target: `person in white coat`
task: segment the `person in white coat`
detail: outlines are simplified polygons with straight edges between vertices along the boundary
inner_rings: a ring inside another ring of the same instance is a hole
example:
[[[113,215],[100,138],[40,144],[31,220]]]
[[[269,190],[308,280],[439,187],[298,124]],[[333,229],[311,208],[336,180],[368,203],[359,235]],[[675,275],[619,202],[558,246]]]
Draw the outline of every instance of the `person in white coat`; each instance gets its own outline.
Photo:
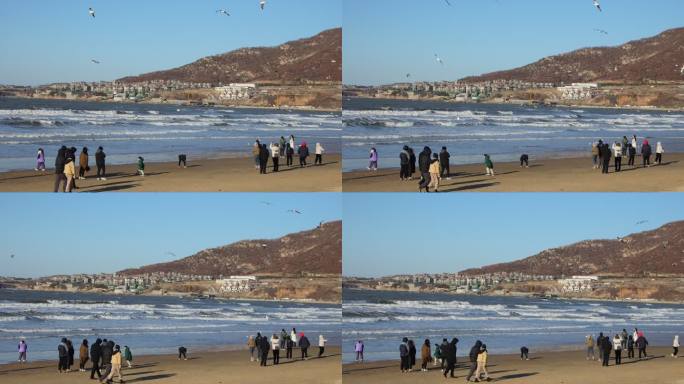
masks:
[[[295,328],[293,328],[290,334],[290,338],[296,347],[298,344],[299,339],[298,341],[297,333]]]
[[[661,165],[662,161],[662,156],[664,152],[663,146],[662,146],[661,142],[657,142],[656,147],[656,153],[655,162],[659,165]]]
[[[677,358],[678,356],[678,350],[680,345],[679,342],[679,335],[675,335],[674,337],[673,344],[673,350],[672,357]]]
[[[321,144],[317,142],[315,146],[315,160],[314,164],[317,165],[321,165],[322,163],[322,154],[323,154],[325,150]]]
[[[615,142],[612,146],[612,148],[614,156],[614,162],[615,172],[620,172],[621,168],[622,147],[620,143],[619,142]]]
[[[319,358],[323,355],[327,339],[325,339],[323,335],[319,335],[319,342],[318,340],[319,352],[318,356]]]
[[[273,166],[273,172],[278,172],[279,168],[280,147],[278,143],[270,143],[270,149]]]
[[[292,135],[290,135],[289,140],[290,147],[294,150],[296,149],[295,142],[295,137]]]
[[[273,357],[273,364],[275,365],[279,364],[279,363],[280,341],[278,335],[274,334],[273,334],[271,338],[271,346]]]
[[[632,147],[633,147],[638,154],[637,138],[636,135],[634,135],[631,142]]]
[[[617,334],[616,334],[612,341],[614,353],[615,355],[615,364],[620,366],[621,362],[622,342],[621,337]]]

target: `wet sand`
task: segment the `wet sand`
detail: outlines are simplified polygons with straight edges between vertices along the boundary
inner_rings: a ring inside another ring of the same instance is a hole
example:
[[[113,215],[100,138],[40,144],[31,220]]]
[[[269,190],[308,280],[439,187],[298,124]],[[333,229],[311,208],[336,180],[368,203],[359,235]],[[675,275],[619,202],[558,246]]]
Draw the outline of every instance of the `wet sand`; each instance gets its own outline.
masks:
[[[183,383],[224,383],[275,382],[285,384],[319,384],[341,384],[341,361],[339,347],[327,347],[323,358],[312,358],[306,361],[281,359],[281,364],[273,367],[270,359],[268,367],[260,367],[258,362],[249,362],[249,355],[247,351],[209,352],[194,352],[190,348],[187,361],[179,361],[176,355],[134,356],[134,367],[122,369],[123,380],[128,383],[142,382],[147,383],[166,383],[170,384]],[[32,363],[0,365],[0,382],[5,384],[48,383],[62,384],[61,383],[98,382],[90,379],[90,372],[78,372],[78,364],[75,372],[60,374],[57,370],[57,361],[45,361]],[[310,355],[317,355],[318,347],[309,349]],[[118,382],[118,378],[114,378],[114,382]],[[86,367],[91,367],[89,362]]]
[[[487,176],[483,164],[451,165],[451,180],[441,179],[440,192],[565,192],[662,192],[667,191],[684,192],[684,153],[665,154],[662,165],[647,168],[623,166],[621,172],[615,174],[612,161],[609,175],[603,175],[600,170],[592,169],[591,158],[541,159],[531,159],[529,168],[521,168],[518,162],[499,163],[494,159],[495,177]],[[343,173],[343,191],[348,192],[417,192],[419,174],[414,174],[415,180],[401,182],[398,168],[384,168],[374,172],[364,170]],[[640,166],[642,158],[637,157],[635,163]]]
[[[521,361],[518,355],[490,355],[487,369],[493,382],[536,384],[573,384],[578,383],[589,384],[593,383],[602,384],[608,383],[635,384],[684,384],[684,358],[670,358],[671,348],[649,348],[650,357],[642,360],[623,359],[622,365],[616,367],[612,358],[609,367],[602,367],[598,361],[586,361],[584,352],[559,352],[538,354],[530,353],[530,361]],[[420,356],[418,356],[416,371],[404,374],[399,371],[399,361],[386,361],[358,364],[343,364],[343,383],[410,384],[425,382],[464,382],[468,372],[465,362],[467,358],[459,356],[459,363],[455,373],[456,378],[444,379],[438,366],[429,365],[429,372],[420,372]]]
[[[304,168],[281,166],[279,173],[273,173],[269,163],[268,175],[261,175],[254,167],[253,158],[197,159],[188,159],[187,168],[179,168],[175,162],[145,164],[145,177],[136,175],[137,168],[136,164],[107,166],[107,181],[97,181],[95,175],[96,169],[93,163],[85,180],[77,180],[78,192],[112,192],[116,191],[127,192],[337,192],[341,191],[341,156],[337,154],[323,155],[323,165],[313,166],[314,156],[308,158],[309,166]],[[32,170],[0,173],[0,192],[52,192],[55,176],[52,170],[41,173]]]

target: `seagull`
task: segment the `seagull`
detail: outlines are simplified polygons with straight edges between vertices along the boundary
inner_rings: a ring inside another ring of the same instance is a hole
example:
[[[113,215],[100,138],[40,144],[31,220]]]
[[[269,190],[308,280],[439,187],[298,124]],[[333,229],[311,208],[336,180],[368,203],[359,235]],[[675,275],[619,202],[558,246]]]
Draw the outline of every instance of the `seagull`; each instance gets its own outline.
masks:
[[[599,12],[603,12],[602,11],[600,4],[598,0],[593,0],[593,5],[597,8]]]
[[[288,213],[297,214],[301,215],[302,214],[299,210],[293,209],[291,209],[287,211]]]
[[[175,257],[173,258],[177,258],[176,254],[172,252],[168,251],[164,254],[167,255],[169,255]]]
[[[408,72],[406,75],[406,78],[410,78],[411,76],[410,72],[409,74]]]
[[[263,11],[266,5],[267,1],[265,0],[261,0],[259,3],[261,10]]]
[[[272,205],[272,203],[265,201],[261,201],[260,203],[268,206]]]
[[[444,63],[440,57],[436,54],[434,55],[435,57],[437,62],[441,64],[443,67],[444,65]]]
[[[14,258],[15,256],[16,255],[12,254],[11,253],[10,258]]]
[[[449,6],[451,6],[451,2],[450,4],[449,0],[445,0],[446,4]]]
[[[648,220],[643,220],[639,221],[635,224],[638,225],[644,224],[648,222]]]
[[[91,59],[91,62],[95,64],[100,64],[100,61],[93,59]]]
[[[91,6],[89,9],[89,15],[94,18],[95,18],[95,12],[93,8]]]
[[[216,13],[221,15],[230,16],[230,13],[225,9],[220,9],[216,11]]]
[[[608,35],[608,32],[604,30],[600,29],[594,29],[594,31],[607,35]]]

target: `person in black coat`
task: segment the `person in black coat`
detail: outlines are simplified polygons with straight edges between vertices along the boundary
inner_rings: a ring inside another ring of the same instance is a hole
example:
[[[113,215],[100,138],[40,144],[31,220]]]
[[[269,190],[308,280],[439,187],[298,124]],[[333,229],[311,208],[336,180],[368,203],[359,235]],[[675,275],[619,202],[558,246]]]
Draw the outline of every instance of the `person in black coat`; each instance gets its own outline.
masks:
[[[262,336],[260,342],[260,346],[261,356],[260,365],[263,366],[267,366],[268,353],[270,348],[270,345],[267,338],[268,337]]]
[[[266,174],[267,165],[269,156],[269,152],[267,148],[266,144],[262,144],[259,148],[259,156],[260,174]]]
[[[629,156],[628,161],[628,165],[630,166],[634,166],[636,153],[636,148],[635,148],[630,144],[628,144],[628,154]]]
[[[101,366],[104,370],[104,373],[102,374],[102,378],[106,378],[108,376],[112,369],[111,359],[113,354],[114,348],[114,342],[110,340],[108,342],[105,338],[101,345],[101,354],[102,362]]]
[[[409,177],[412,178],[416,171],[416,156],[414,151],[412,147],[408,147],[409,159]]]
[[[404,146],[402,151],[399,156],[400,160],[400,177],[402,181],[410,179],[410,155],[408,146]]]
[[[650,158],[652,154],[652,150],[648,140],[644,140],[641,151],[643,160],[643,167],[650,167]]]
[[[457,361],[456,357],[457,351],[457,347],[458,339],[454,337],[451,342],[447,344],[446,350],[443,355],[446,360],[446,369],[443,370],[443,374],[446,379],[448,372],[453,379],[454,376],[454,371]]]
[[[68,370],[68,351],[67,342],[66,338],[61,338],[61,342],[58,346],[58,354],[59,358],[58,369],[60,373],[67,372]]]
[[[98,338],[90,347],[90,358],[92,362],[92,365],[90,378],[93,379],[96,372],[99,380],[102,376],[100,371],[101,347],[102,340]]]
[[[55,159],[55,174],[54,191],[55,193],[59,191],[61,186],[62,193],[66,191],[66,187],[67,179],[64,173],[65,164],[66,160],[67,146],[62,146],[58,151],[57,155]]]
[[[447,363],[447,359],[449,352],[449,348],[450,344],[446,338],[445,337],[439,347],[440,348],[441,362],[441,368],[443,372]]]
[[[600,348],[602,353],[602,365],[607,367],[608,366],[609,366],[610,355],[612,350],[612,343],[609,337],[607,336],[603,336],[600,344]]]
[[[423,151],[419,155],[418,162],[419,170],[421,174],[421,178],[419,184],[419,191],[426,190],[424,191],[429,192],[429,186],[431,179],[429,172],[429,168],[431,161],[432,150],[429,147],[425,146]]]
[[[469,372],[466,378],[466,381],[470,381],[477,368],[477,359],[480,352],[480,349],[482,345],[482,342],[478,339],[471,349],[469,355],[469,359],[471,364],[470,367]]]
[[[399,347],[400,359],[400,365],[402,373],[408,372],[410,368],[410,362],[408,342],[408,338],[404,337]]]
[[[307,337],[303,334],[302,334],[299,341],[299,346],[301,350],[301,360],[308,359],[308,349],[311,345],[310,342]]]
[[[610,147],[607,143],[604,143],[599,150],[600,152],[601,157],[602,161],[602,173],[604,174],[608,174],[609,172],[609,166],[612,154]]]
[[[97,175],[97,180],[106,180],[105,173],[106,169],[105,166],[105,161],[106,155],[104,151],[102,146],[99,146],[95,154],[95,158],[97,171],[96,177]]]
[[[440,176],[443,178],[448,178],[450,175],[450,155],[445,146],[444,146],[439,154],[440,170]]]
[[[68,338],[66,342],[67,347],[68,359],[68,370],[70,371],[74,363],[74,355],[75,353],[72,341]]]
[[[409,370],[411,371],[415,365],[416,363],[416,354],[417,352],[415,344],[413,340],[409,340],[408,342],[409,352]]]

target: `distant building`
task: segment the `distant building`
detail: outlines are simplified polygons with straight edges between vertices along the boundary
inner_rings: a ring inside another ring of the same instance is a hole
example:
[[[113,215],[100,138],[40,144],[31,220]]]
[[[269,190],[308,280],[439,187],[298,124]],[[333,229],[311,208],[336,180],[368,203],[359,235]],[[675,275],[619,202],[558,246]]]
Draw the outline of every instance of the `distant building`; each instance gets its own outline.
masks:
[[[225,278],[216,280],[216,284],[219,285],[219,291],[224,293],[245,292],[251,291],[254,287],[257,280],[255,276],[230,276],[230,278]]]
[[[598,281],[598,276],[572,276],[572,278],[564,279],[559,279],[558,282],[560,284],[562,292],[571,293],[577,293],[586,291],[590,291],[594,289]]]
[[[598,84],[594,83],[572,83],[572,85],[559,87],[557,88],[561,93],[561,98],[565,100],[575,100],[588,99],[592,98],[597,95],[598,88]]]
[[[214,89],[218,94],[219,98],[222,100],[235,100],[248,99],[252,97],[256,89],[256,84],[250,83],[232,83],[227,86],[215,87]]]

